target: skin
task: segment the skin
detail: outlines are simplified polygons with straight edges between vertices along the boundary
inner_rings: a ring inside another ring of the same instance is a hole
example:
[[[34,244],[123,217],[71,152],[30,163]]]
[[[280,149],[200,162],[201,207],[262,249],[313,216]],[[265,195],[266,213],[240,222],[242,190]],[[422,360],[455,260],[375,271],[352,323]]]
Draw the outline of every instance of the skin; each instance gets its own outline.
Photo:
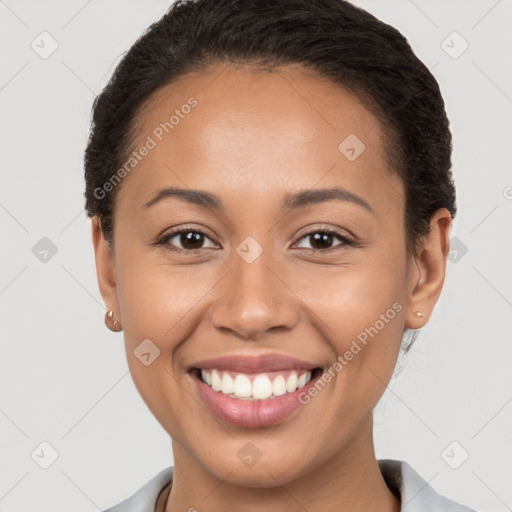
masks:
[[[344,502],[344,510],[398,511],[401,503],[386,485],[375,459],[372,430],[372,412],[393,373],[404,327],[418,329],[427,323],[443,287],[449,243],[450,213],[443,207],[432,217],[430,234],[422,239],[414,256],[406,253],[404,214],[404,183],[388,165],[380,123],[355,95],[299,66],[284,66],[276,72],[257,72],[249,67],[216,65],[167,86],[153,95],[139,119],[137,148],[155,128],[193,95],[199,103],[122,181],[115,203],[113,247],[104,239],[98,219],[93,217],[92,230],[99,286],[107,307],[123,326],[128,363],[134,381],[147,406],[172,438],[175,474],[166,510],[196,510],[335,511]],[[234,354],[283,354],[327,368],[350,347],[352,341],[398,301],[403,307],[317,396],[277,426],[249,429],[222,422],[202,402],[187,368],[202,359]],[[370,203],[373,213],[353,202],[330,200],[285,212],[280,208],[284,194],[337,186],[345,188]],[[226,211],[213,211],[173,197],[144,208],[159,190],[170,186],[208,191],[222,198]],[[192,252],[173,252],[169,247],[183,248],[187,241],[178,235],[162,246],[151,245],[160,235],[182,225],[208,233]],[[355,161],[349,161],[337,148],[349,134],[356,134],[367,148]],[[147,337],[162,351],[152,364],[145,367],[132,352]],[[264,249],[256,260],[249,264],[234,250],[249,235]],[[322,246],[309,235],[328,227],[360,243],[348,246],[335,236]],[[262,453],[261,459],[249,469],[238,459],[237,452],[249,441]],[[167,488],[158,501],[158,511],[163,511]]]

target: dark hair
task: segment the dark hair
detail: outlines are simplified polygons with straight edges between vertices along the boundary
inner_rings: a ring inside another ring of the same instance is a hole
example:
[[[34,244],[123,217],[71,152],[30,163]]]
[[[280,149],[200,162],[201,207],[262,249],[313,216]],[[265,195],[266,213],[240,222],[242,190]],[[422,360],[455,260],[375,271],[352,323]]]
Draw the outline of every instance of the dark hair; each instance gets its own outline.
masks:
[[[407,249],[412,254],[419,238],[428,233],[431,217],[440,207],[447,207],[453,219],[456,213],[455,192],[451,174],[451,136],[443,100],[436,80],[424,64],[416,57],[404,36],[366,11],[343,0],[178,0],[161,19],[151,25],[123,57],[109,82],[94,102],[91,132],[85,153],[86,211],[89,216],[99,215],[106,239],[112,241],[114,199],[117,187],[108,193],[97,194],[125,160],[137,135],[136,126],[137,115],[153,93],[191,71],[198,71],[212,64],[241,63],[268,70],[287,64],[301,64],[353,92],[367,105],[380,121],[386,135],[386,148],[391,166],[402,178],[405,188],[405,217]]]

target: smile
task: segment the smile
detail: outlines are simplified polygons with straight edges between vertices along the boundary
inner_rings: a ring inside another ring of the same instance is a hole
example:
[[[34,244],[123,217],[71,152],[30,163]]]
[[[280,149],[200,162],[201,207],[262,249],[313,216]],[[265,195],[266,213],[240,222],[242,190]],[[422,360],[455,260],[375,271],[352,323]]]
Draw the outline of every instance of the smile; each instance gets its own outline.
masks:
[[[245,355],[235,355],[200,361],[190,364],[188,373],[199,398],[218,419],[236,426],[246,428],[262,428],[280,423],[303,408],[298,396],[315,383],[322,374],[322,367],[291,357],[274,354],[258,357],[249,357]]]
[[[292,370],[276,372],[253,374],[239,373],[226,371],[202,369],[200,373],[201,380],[215,391],[223,394],[235,399],[246,400],[261,400],[274,399],[285,394],[294,392],[298,389],[302,388],[312,379],[312,371]]]

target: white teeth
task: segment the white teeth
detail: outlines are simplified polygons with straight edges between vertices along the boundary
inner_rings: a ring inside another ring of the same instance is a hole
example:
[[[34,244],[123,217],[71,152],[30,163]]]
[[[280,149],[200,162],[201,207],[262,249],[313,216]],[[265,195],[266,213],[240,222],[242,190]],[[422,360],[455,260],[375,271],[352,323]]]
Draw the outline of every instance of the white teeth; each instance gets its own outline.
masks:
[[[298,372],[294,371],[290,372],[287,378],[279,374],[272,379],[266,374],[260,374],[255,376],[252,381],[247,374],[238,373],[234,379],[229,372],[220,372],[217,370],[207,370],[201,369],[201,379],[214,390],[238,399],[261,400],[271,399],[288,393],[292,393],[298,389],[306,385],[311,379],[312,375],[311,371],[307,371],[298,376]]]
[[[286,393],[286,382],[283,376],[281,375],[277,375],[279,376],[275,377],[272,383],[272,394],[275,396],[280,396]]]
[[[252,396],[252,385],[250,379],[246,375],[238,374],[234,381],[234,393],[237,398],[248,398]]]
[[[296,372],[292,372],[289,376],[286,381],[286,388],[287,392],[291,393],[297,389],[297,374]]]
[[[269,398],[272,394],[272,384],[268,376],[264,375],[257,375],[252,384],[253,387],[252,392],[252,396],[256,399],[260,400]]]
[[[211,373],[208,371],[203,369],[202,371],[201,369],[201,379],[209,385],[211,385]]]
[[[214,391],[220,391],[222,387],[222,382],[217,370],[212,370],[211,375],[211,386]]]
[[[234,392],[235,388],[234,381],[232,377],[226,372],[225,371],[222,380],[222,385],[221,390],[223,394],[230,394]]]

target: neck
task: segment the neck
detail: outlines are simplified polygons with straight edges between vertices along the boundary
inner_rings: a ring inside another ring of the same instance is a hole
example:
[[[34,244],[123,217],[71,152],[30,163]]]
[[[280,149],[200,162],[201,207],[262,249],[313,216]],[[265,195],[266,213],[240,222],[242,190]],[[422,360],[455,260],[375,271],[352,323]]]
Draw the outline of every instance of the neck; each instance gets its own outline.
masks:
[[[288,512],[326,512],[338,510],[343,502],[343,510],[378,510],[382,512],[400,512],[400,500],[388,488],[381,473],[374,453],[373,434],[373,424],[371,414],[348,445],[329,459],[311,468],[311,471],[283,485],[276,481],[273,487],[247,488],[229,482],[229,474],[224,478],[219,478],[208,471],[179,444],[173,440],[174,466],[174,474],[171,491],[164,512],[173,512],[177,510],[206,510],[210,512],[260,510],[267,512],[281,512],[284,508]]]

